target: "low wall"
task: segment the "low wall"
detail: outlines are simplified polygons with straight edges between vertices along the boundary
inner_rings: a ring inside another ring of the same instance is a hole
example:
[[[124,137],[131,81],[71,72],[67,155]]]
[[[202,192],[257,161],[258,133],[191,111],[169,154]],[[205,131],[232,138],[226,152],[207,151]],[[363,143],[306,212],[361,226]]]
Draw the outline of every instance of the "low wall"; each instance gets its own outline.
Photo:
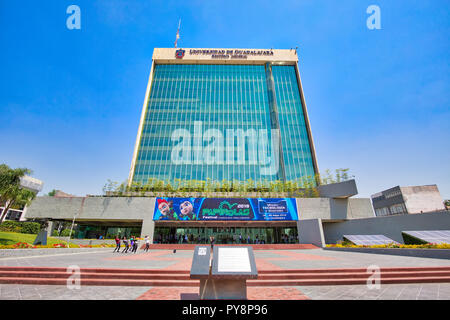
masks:
[[[77,253],[84,254],[92,252],[100,252],[105,251],[105,252],[113,250],[110,248],[44,248],[40,249],[36,248],[34,249],[0,249],[0,259],[5,258],[25,257],[38,256],[52,255],[63,254],[73,254]]]
[[[404,243],[401,232],[409,230],[450,230],[450,212],[446,211],[417,214],[409,214],[388,216],[368,218],[356,219],[339,222],[323,222],[323,230],[326,244],[334,244],[338,241],[342,240],[343,235],[371,235],[380,234],[392,239],[400,243]]]
[[[77,239],[71,238],[69,243],[73,243],[79,245],[91,245],[110,244],[114,244],[115,246],[115,240],[113,239]],[[67,237],[52,237],[58,239],[65,241],[69,241],[69,238]]]
[[[238,247],[247,246],[251,246],[253,250],[288,250],[311,249],[318,249],[318,247],[314,245],[310,244],[215,244],[214,246],[220,247],[223,246],[227,247],[231,246]],[[194,250],[196,246],[210,246],[210,244],[150,244],[149,249],[158,250],[158,249],[163,250]],[[140,243],[140,247],[141,249],[145,248],[145,244]]]
[[[363,253],[379,254],[392,255],[405,256],[425,258],[444,259],[450,259],[450,249],[420,249],[398,248],[332,248],[328,247],[323,250],[339,251],[343,251]]]

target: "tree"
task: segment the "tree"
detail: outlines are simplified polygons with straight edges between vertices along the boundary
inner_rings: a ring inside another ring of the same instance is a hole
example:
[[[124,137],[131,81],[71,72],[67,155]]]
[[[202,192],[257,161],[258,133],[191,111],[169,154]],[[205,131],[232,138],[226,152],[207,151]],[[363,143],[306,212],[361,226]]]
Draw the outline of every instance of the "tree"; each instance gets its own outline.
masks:
[[[115,190],[118,186],[118,182],[113,181],[109,179],[108,179],[106,184],[104,185],[103,189],[103,193],[106,194],[106,192]]]
[[[26,168],[19,168],[13,169],[5,164],[0,164],[0,203],[4,204],[4,209],[0,216],[0,223],[2,223],[5,215],[6,215],[10,208],[18,207],[22,207],[29,204],[34,197],[35,197],[35,193],[27,189],[21,187],[20,182],[20,178],[27,174],[31,174],[31,170]]]
[[[54,189],[48,193],[47,196],[49,196],[54,197],[56,193],[56,191],[58,190]]]

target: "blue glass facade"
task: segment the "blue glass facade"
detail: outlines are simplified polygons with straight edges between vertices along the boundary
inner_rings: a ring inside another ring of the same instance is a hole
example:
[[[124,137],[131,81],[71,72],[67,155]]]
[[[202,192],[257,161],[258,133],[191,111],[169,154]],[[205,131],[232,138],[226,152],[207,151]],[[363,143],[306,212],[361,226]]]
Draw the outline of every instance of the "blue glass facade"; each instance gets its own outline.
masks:
[[[303,176],[313,176],[315,175],[309,139],[304,115],[294,66],[272,66],[272,72],[274,80],[279,122],[282,141],[282,146],[286,180],[295,180]]]
[[[314,165],[294,66],[244,65],[223,65],[155,64],[150,93],[140,138],[132,181],[146,183],[150,177],[165,180],[181,179],[186,180],[243,180],[251,179],[255,181],[294,180],[304,176],[314,175]],[[281,138],[281,149],[276,144],[278,131]]]

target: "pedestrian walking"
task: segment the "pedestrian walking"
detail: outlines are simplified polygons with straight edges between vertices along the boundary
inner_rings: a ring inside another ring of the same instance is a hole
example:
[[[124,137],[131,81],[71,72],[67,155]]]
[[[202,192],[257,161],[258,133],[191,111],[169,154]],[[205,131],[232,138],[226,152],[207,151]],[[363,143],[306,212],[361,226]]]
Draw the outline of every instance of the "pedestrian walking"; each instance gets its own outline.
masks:
[[[145,236],[145,249],[143,249],[147,252],[149,248],[150,242],[150,240],[148,236]]]
[[[116,249],[119,254],[120,250],[120,239],[118,235],[115,237],[116,247],[113,252],[116,252]]]
[[[130,238],[130,252],[134,251],[133,250],[134,242],[134,238],[132,235]]]
[[[122,253],[127,253],[129,248],[129,244],[128,240],[124,235],[123,240],[123,242],[125,246],[124,251],[123,249]]]
[[[212,253],[213,251],[213,249],[215,240],[214,236],[210,236],[211,251]]]
[[[138,239],[136,236],[134,239],[132,250],[133,253],[136,253],[138,248]]]

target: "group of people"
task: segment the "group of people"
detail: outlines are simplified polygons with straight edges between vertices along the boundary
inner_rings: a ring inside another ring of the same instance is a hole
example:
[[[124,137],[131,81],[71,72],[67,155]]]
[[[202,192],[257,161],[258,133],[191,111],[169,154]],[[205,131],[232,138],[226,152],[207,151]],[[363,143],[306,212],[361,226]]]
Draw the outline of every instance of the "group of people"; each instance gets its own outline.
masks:
[[[120,252],[121,244],[121,240],[125,246],[123,250],[122,249],[122,253],[126,253],[130,250],[131,253],[136,253],[138,248],[138,241],[139,239],[137,237],[131,236],[128,240],[125,235],[122,239],[118,236],[115,237],[116,247],[113,252]],[[145,246],[144,251],[147,252],[149,248],[150,244],[150,240],[148,236],[145,236],[144,240],[145,242]]]

